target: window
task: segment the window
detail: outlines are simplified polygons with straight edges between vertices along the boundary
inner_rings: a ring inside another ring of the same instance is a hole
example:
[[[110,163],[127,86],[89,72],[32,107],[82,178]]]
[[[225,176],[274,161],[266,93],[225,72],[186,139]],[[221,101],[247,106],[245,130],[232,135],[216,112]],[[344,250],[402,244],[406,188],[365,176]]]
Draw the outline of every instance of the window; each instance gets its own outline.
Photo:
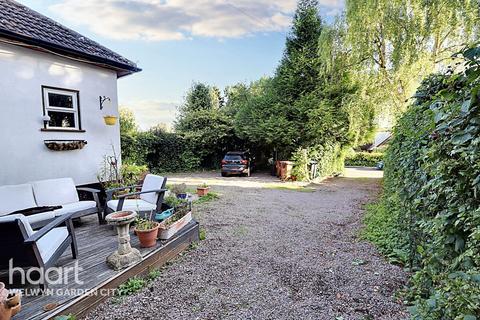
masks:
[[[238,161],[243,160],[243,157],[240,155],[227,155],[229,154],[225,155],[224,160]]]
[[[44,114],[49,116],[50,120],[46,125],[44,129],[79,130],[81,130],[79,107],[79,95],[78,91],[42,86],[43,96]]]

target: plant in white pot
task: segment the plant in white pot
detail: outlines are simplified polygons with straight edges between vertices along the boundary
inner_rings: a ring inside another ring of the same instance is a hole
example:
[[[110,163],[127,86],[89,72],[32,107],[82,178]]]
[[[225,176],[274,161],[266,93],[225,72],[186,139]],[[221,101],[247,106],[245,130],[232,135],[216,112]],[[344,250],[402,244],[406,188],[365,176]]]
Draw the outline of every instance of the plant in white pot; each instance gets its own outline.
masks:
[[[174,235],[192,220],[191,208],[190,204],[186,201],[181,201],[179,202],[175,202],[173,209],[174,209],[174,213],[159,224],[159,229],[158,238],[164,240],[171,238]]]

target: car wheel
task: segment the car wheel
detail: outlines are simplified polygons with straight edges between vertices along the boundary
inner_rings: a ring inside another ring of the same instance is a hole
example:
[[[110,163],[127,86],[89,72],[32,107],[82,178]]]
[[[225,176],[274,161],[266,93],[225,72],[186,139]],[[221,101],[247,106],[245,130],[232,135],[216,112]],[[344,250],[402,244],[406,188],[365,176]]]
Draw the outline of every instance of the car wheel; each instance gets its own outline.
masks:
[[[227,175],[225,172],[221,172],[221,175],[222,177],[226,177]]]

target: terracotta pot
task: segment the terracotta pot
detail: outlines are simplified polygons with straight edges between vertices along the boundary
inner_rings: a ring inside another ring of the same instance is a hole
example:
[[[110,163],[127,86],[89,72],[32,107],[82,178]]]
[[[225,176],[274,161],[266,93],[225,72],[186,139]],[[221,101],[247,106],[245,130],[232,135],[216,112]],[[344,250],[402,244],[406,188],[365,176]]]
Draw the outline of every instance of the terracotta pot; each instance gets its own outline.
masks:
[[[10,320],[12,316],[13,316],[19,312],[21,307],[21,297],[19,292],[9,294],[9,291],[6,289],[4,284],[0,282],[0,320]]]
[[[12,317],[18,313],[20,311],[21,307],[21,294],[18,292],[16,292],[9,295],[6,302],[6,306],[11,310],[11,315]]]
[[[134,230],[139,239],[141,247],[147,248],[155,246],[156,244],[158,234],[159,224],[155,222],[156,226],[154,228],[147,230],[138,230],[136,227]]]
[[[5,287],[4,283],[0,282],[0,320],[9,320],[11,317],[11,313],[9,309],[7,308],[6,304],[6,300],[8,296],[8,291]]]
[[[197,187],[197,195],[201,197],[207,195],[209,191],[210,188],[208,187],[205,188],[201,187]]]
[[[116,124],[117,117],[115,116],[104,116],[104,121],[106,125],[112,126]]]

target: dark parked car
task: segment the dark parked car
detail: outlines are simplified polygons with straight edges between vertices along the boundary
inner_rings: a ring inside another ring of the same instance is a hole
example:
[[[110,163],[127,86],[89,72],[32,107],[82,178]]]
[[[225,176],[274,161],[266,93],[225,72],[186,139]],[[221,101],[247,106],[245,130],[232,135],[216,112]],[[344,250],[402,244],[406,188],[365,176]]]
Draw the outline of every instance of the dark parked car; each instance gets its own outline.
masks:
[[[237,151],[239,152],[229,152],[226,154],[221,162],[221,175],[224,176],[236,174],[249,176],[253,170],[254,163],[248,152]]]

